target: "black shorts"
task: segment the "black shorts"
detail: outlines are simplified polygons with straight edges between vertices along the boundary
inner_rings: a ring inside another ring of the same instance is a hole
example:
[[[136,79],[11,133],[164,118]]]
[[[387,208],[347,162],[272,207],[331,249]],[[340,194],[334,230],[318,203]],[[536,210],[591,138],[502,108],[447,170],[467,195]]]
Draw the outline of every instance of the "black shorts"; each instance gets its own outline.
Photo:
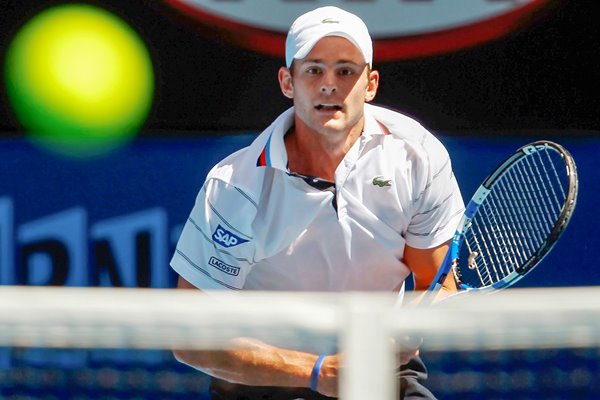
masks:
[[[321,395],[307,388],[263,387],[249,386],[234,384],[221,380],[213,378],[211,383],[210,390],[212,400],[294,400],[298,399],[309,400],[331,400],[332,398]],[[402,367],[398,373],[400,392],[399,399],[405,400],[428,399],[435,400],[435,396],[423,385],[427,377],[427,370],[423,362],[419,357],[415,357],[407,364]]]

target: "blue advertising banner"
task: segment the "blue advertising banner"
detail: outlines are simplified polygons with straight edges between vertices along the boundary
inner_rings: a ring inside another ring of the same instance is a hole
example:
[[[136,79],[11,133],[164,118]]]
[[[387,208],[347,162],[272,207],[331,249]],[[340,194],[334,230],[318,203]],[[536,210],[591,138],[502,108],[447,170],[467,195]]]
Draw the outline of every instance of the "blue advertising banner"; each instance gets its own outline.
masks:
[[[0,145],[0,284],[141,287],[171,287],[176,283],[168,265],[176,241],[206,174],[213,165],[226,155],[250,143],[255,134],[188,138],[144,138],[105,157],[85,160],[59,157],[43,151],[22,140],[1,140]],[[575,215],[564,236],[540,269],[522,281],[523,286],[558,286],[600,284],[600,273],[592,269],[600,244],[600,240],[595,231],[597,218],[592,197],[600,187],[600,182],[593,164],[600,145],[600,138],[574,138],[565,136],[557,139],[572,152],[577,162],[580,176],[580,195]],[[440,136],[451,154],[455,171],[466,201],[490,171],[514,150],[531,140],[522,136],[500,137]]]
[[[217,138],[185,139],[145,139],[102,158],[83,160],[59,157],[43,151],[23,140],[3,140],[0,144],[0,237],[0,284],[141,287],[169,287],[174,285],[168,264],[173,246],[207,172],[220,158],[250,142],[252,134]]]

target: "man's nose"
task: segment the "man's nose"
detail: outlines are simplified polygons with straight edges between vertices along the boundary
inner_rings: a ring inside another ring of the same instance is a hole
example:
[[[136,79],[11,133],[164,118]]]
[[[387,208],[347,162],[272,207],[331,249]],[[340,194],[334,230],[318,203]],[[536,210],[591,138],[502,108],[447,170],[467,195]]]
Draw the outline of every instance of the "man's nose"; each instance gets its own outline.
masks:
[[[324,73],[323,78],[321,84],[321,92],[328,94],[332,94],[333,93],[337,90],[337,86],[335,81],[335,77],[333,73],[331,72],[328,72]]]

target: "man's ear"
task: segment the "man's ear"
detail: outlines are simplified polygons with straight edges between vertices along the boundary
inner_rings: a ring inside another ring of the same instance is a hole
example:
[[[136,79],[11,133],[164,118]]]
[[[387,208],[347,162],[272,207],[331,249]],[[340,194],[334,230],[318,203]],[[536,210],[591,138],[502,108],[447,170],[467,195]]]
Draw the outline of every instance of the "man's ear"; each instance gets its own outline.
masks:
[[[379,81],[379,72],[375,70],[373,70],[369,72],[368,78],[368,82],[365,95],[365,101],[368,102],[372,101],[375,97],[378,89]]]
[[[288,98],[293,99],[293,88],[292,75],[290,70],[286,67],[280,67],[278,74],[278,78],[281,90],[284,95]]]

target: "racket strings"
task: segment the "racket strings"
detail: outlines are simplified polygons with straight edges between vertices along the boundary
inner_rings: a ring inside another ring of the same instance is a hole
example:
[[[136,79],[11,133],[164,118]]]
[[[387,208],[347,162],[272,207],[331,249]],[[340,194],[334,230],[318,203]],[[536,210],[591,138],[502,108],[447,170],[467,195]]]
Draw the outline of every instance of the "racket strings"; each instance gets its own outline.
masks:
[[[521,196],[514,196],[520,192],[516,189],[514,180],[503,180],[499,183],[503,188],[497,192],[492,192],[481,206],[479,214],[472,220],[472,226],[467,243],[472,243],[470,253],[474,251],[481,255],[476,266],[483,271],[479,272],[483,284],[490,284],[500,280],[514,270],[513,266],[526,257],[525,252],[532,246],[520,235],[516,235],[514,227],[526,229],[521,222],[529,220],[531,216],[521,211],[526,209],[526,203]],[[519,207],[511,206],[515,204]]]
[[[555,161],[551,158],[545,160],[541,158],[543,153],[549,156],[548,150],[546,149],[524,159],[522,163],[515,166],[518,169],[522,167],[527,170],[522,175],[526,177],[529,184],[535,187],[540,197],[534,197],[535,204],[539,212],[535,214],[538,220],[544,220],[545,227],[551,229],[561,211],[565,198],[565,193],[555,168]],[[541,180],[533,179],[532,176],[542,176],[546,179]],[[562,193],[560,200],[556,191],[557,187]],[[544,193],[546,201],[538,201]],[[550,169],[554,172],[553,177],[549,173]],[[543,232],[545,238],[549,230]],[[541,185],[540,182],[545,182],[545,185]],[[555,200],[553,205],[551,200]]]
[[[516,164],[512,171],[516,174],[512,180],[515,197],[520,199],[519,204],[523,207],[519,209],[522,213],[523,218],[515,220],[518,226],[522,228],[525,238],[530,239],[526,242],[528,245],[528,253],[537,248],[547,235],[548,231],[544,230],[546,225],[544,216],[545,212],[543,209],[548,203],[541,198],[543,193],[537,180],[533,178],[535,173],[528,161],[526,157],[521,164]]]
[[[471,221],[471,228],[466,232],[464,251],[469,253],[460,257],[469,266],[460,265],[461,280],[468,285],[475,287],[493,285],[528,263],[545,244],[549,235],[553,230],[565,204],[568,191],[568,177],[563,172],[565,164],[560,153],[552,148],[547,147],[522,158],[511,166],[495,184],[494,188],[486,198]]]

